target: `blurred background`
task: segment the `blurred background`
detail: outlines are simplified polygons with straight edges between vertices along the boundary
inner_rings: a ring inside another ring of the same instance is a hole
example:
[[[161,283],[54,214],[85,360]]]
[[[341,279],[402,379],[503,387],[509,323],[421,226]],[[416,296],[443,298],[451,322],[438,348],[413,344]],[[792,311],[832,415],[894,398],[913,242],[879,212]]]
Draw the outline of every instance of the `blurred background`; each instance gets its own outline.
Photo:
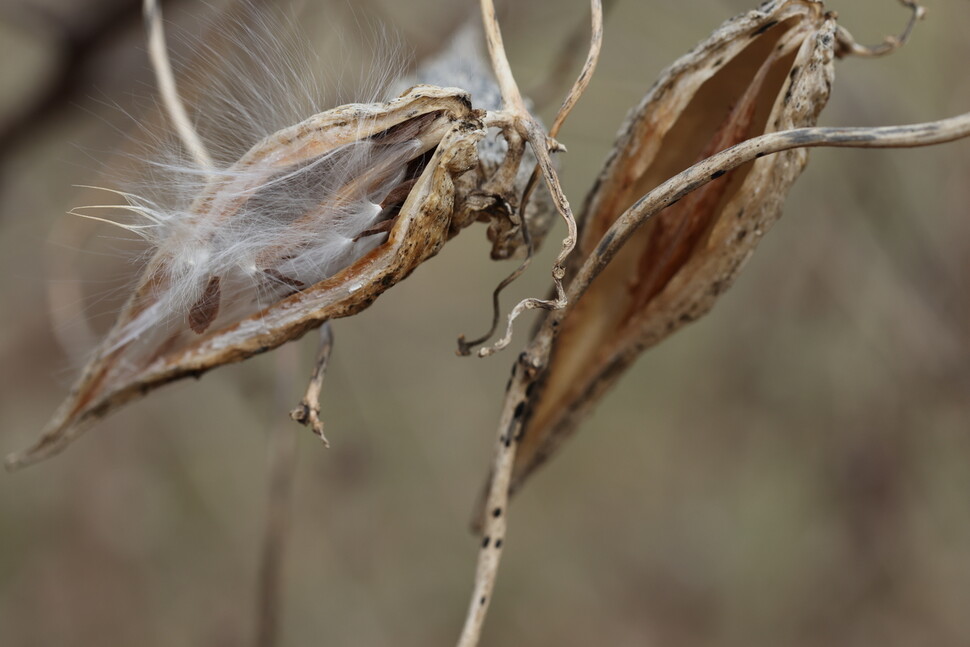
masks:
[[[856,646],[965,645],[970,638],[970,161],[970,141],[926,149],[886,151],[815,150],[777,225],[714,312],[643,356],[559,456],[539,472],[514,502],[505,558],[485,633],[485,645]],[[490,262],[484,228],[472,228],[359,316],[335,322],[336,346],[322,396],[330,450],[285,416],[301,395],[315,351],[314,335],[267,355],[164,389],[99,423],[62,456],[0,479],[0,643],[6,646],[239,645],[251,640],[272,433],[296,435],[298,459],[283,591],[282,645],[444,645],[455,641],[468,603],[478,543],[467,527],[486,469],[513,349],[485,361],[454,356],[456,335],[480,333],[488,323],[490,291],[511,267]],[[131,0],[1,0],[0,21],[0,448],[5,453],[29,444],[65,395],[86,354],[110,323],[134,271],[133,244],[108,227],[65,216],[69,208],[104,199],[76,185],[118,186],[139,118],[153,98],[138,3]],[[755,0],[697,0],[687,3],[619,1],[607,19],[603,56],[596,78],[560,137],[570,151],[561,160],[566,191],[576,207],[593,181],[623,116],[664,68],[731,15],[753,7]],[[884,125],[936,119],[970,110],[970,2],[927,0],[928,16],[907,47],[886,59],[842,61],[823,125]],[[312,47],[356,76],[371,52],[363,34],[382,23],[419,58],[436,47],[474,4],[428,0],[320,1],[280,5],[301,24]],[[585,2],[504,2],[503,26],[514,70],[527,90],[545,79],[563,40],[585,19]],[[902,27],[907,13],[890,0],[830,2],[859,41],[875,43]],[[221,7],[183,0],[164,4],[171,32],[191,32]],[[504,301],[547,291],[552,244]],[[528,325],[520,325],[513,345],[524,345]]]

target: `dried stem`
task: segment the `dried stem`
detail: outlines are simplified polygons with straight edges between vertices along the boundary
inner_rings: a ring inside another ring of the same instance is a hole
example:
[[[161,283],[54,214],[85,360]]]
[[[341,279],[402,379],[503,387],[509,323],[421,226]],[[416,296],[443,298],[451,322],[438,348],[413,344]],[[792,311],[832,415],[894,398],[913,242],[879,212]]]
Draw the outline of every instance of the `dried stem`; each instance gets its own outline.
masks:
[[[464,626],[457,647],[474,647],[478,644],[493,592],[505,539],[507,526],[507,507],[512,471],[514,465],[516,446],[522,427],[522,414],[515,407],[505,406],[499,422],[499,431],[492,469],[493,475],[487,497],[486,512],[482,528],[482,539],[477,562],[473,592]],[[534,370],[524,353],[514,368],[510,390],[524,390],[526,384],[534,380]]]
[[[522,430],[523,408],[507,399],[500,418],[492,469],[492,478],[486,500],[486,512],[472,595],[466,619],[457,647],[475,647],[479,641],[496,580],[507,529],[507,507],[518,439]],[[567,302],[562,282],[565,274],[564,263],[578,238],[577,225],[550,159],[549,151],[558,149],[558,145],[528,113],[523,113],[517,125],[524,128],[526,137],[535,152],[538,170],[542,173],[558,209],[567,223],[568,233],[554,267],[553,277],[557,295],[555,302],[529,298],[518,303],[509,315],[506,335],[492,347],[480,349],[479,356],[486,356],[506,346],[511,338],[512,322],[523,310],[535,308],[557,309],[563,313]],[[597,62],[602,40],[602,11],[600,0],[591,0],[592,14],[592,36],[589,54],[579,77],[564,101],[553,127],[556,133],[587,86]],[[490,50],[507,110],[511,101],[522,101],[509,70],[491,0],[482,0],[483,15]],[[523,353],[514,367],[509,392],[520,391],[524,396],[517,401],[523,404],[526,385],[534,380],[540,365],[532,362],[529,354]],[[508,95],[501,81],[504,75],[511,83],[515,95]],[[530,184],[535,183],[536,171]]]
[[[481,0],[482,15],[486,41],[493,69],[503,100],[503,110],[516,115],[529,115],[513,75],[506,55],[503,41],[492,0]]]
[[[478,352],[479,357],[487,357],[505,348],[511,341],[514,320],[525,311],[533,309],[562,310],[568,303],[563,283],[565,275],[565,261],[574,248],[578,237],[577,225],[550,158],[550,142],[555,143],[544,131],[538,123],[533,120],[525,124],[527,138],[535,154],[537,162],[557,209],[567,224],[567,236],[563,239],[561,251],[555,260],[552,273],[556,295],[555,300],[546,300],[534,298],[528,298],[519,302],[508,315],[506,330],[503,336],[490,347],[481,348]]]
[[[268,444],[268,457],[267,504],[257,581],[254,647],[273,647],[278,641],[281,612],[284,554],[290,527],[290,513],[297,459],[297,448],[296,437],[289,425],[277,424],[272,429]],[[292,376],[297,364],[295,344],[279,350],[276,356],[276,401],[283,402],[289,398],[293,383]]]
[[[566,119],[581,96],[585,93],[597,65],[602,46],[603,36],[603,8],[600,0],[591,0],[591,23],[592,29],[588,54],[578,77],[567,94],[549,130],[549,137],[556,137]]]
[[[330,322],[325,322],[320,329],[320,344],[313,371],[304,396],[299,405],[290,412],[290,417],[297,422],[310,427],[314,434],[322,440],[325,447],[329,447],[329,443],[324,433],[324,426],[320,416],[320,394],[333,344],[333,335]]]
[[[143,8],[148,36],[148,50],[159,88],[159,93],[168,116],[189,153],[198,165],[203,169],[210,169],[214,166],[211,157],[201,141],[186,111],[177,89],[166,46],[161,11],[157,0],[144,0]]]

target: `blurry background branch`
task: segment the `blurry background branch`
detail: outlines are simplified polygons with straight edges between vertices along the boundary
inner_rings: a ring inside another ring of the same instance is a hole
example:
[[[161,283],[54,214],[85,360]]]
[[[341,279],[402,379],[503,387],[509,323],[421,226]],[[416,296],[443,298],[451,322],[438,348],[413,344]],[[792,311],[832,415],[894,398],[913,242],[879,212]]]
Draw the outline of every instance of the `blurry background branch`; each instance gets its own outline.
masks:
[[[25,31],[45,41],[52,54],[53,61],[47,70],[42,72],[18,105],[10,106],[0,122],[0,157],[6,157],[19,146],[27,142],[54,117],[91,90],[89,70],[108,43],[133,26],[140,26],[141,3],[128,0],[107,0],[96,3],[63,3],[59,5],[19,2],[8,3],[2,15],[6,28]],[[7,55],[17,56],[12,52]]]

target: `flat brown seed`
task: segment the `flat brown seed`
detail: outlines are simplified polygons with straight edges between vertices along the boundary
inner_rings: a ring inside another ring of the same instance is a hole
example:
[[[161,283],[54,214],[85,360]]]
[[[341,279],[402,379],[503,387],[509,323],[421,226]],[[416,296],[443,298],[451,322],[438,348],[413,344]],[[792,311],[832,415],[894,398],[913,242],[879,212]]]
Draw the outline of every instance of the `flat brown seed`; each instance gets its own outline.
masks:
[[[188,316],[188,325],[195,333],[200,334],[204,332],[218,316],[221,298],[221,278],[213,275],[208,281],[202,295],[190,308]]]

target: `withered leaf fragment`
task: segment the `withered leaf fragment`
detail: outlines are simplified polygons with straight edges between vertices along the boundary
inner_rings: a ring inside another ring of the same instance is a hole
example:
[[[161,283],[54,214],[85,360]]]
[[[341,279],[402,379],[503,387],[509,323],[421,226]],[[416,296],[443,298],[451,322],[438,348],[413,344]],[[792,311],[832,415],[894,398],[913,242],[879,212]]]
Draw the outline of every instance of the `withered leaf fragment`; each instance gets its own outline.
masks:
[[[716,177],[643,224],[563,319],[545,374],[530,395],[512,477],[513,490],[574,431],[581,419],[642,352],[706,313],[731,283],[764,234],[779,217],[785,196],[807,162],[806,150],[798,149],[763,158]],[[581,220],[580,248],[570,274],[594,251],[609,227],[623,212],[657,185],[698,161],[755,135],[814,124],[831,91],[836,24],[820,3],[812,0],[776,0],[726,22],[709,37],[667,69],[627,119],[601,175],[588,196]]]
[[[476,145],[486,135],[481,119],[464,90],[421,85],[386,103],[345,105],[317,115],[263,139],[225,172],[216,171],[191,207],[189,222],[171,233],[157,248],[114,326],[35,445],[23,453],[7,458],[7,467],[18,467],[56,453],[81,432],[85,424],[161,385],[270,350],[334,318],[352,315],[370,305],[382,292],[407,276],[472,219],[456,223],[456,179],[477,165]],[[225,237],[254,241],[242,254],[214,264],[210,259],[229,255]],[[320,249],[321,228],[339,229],[337,249]],[[288,192],[302,191],[304,211],[285,211]],[[258,238],[268,228],[284,234],[290,245]],[[348,218],[351,207],[363,213],[367,220]],[[355,223],[359,229],[347,231],[347,222]],[[325,252],[328,264],[316,262]]]

